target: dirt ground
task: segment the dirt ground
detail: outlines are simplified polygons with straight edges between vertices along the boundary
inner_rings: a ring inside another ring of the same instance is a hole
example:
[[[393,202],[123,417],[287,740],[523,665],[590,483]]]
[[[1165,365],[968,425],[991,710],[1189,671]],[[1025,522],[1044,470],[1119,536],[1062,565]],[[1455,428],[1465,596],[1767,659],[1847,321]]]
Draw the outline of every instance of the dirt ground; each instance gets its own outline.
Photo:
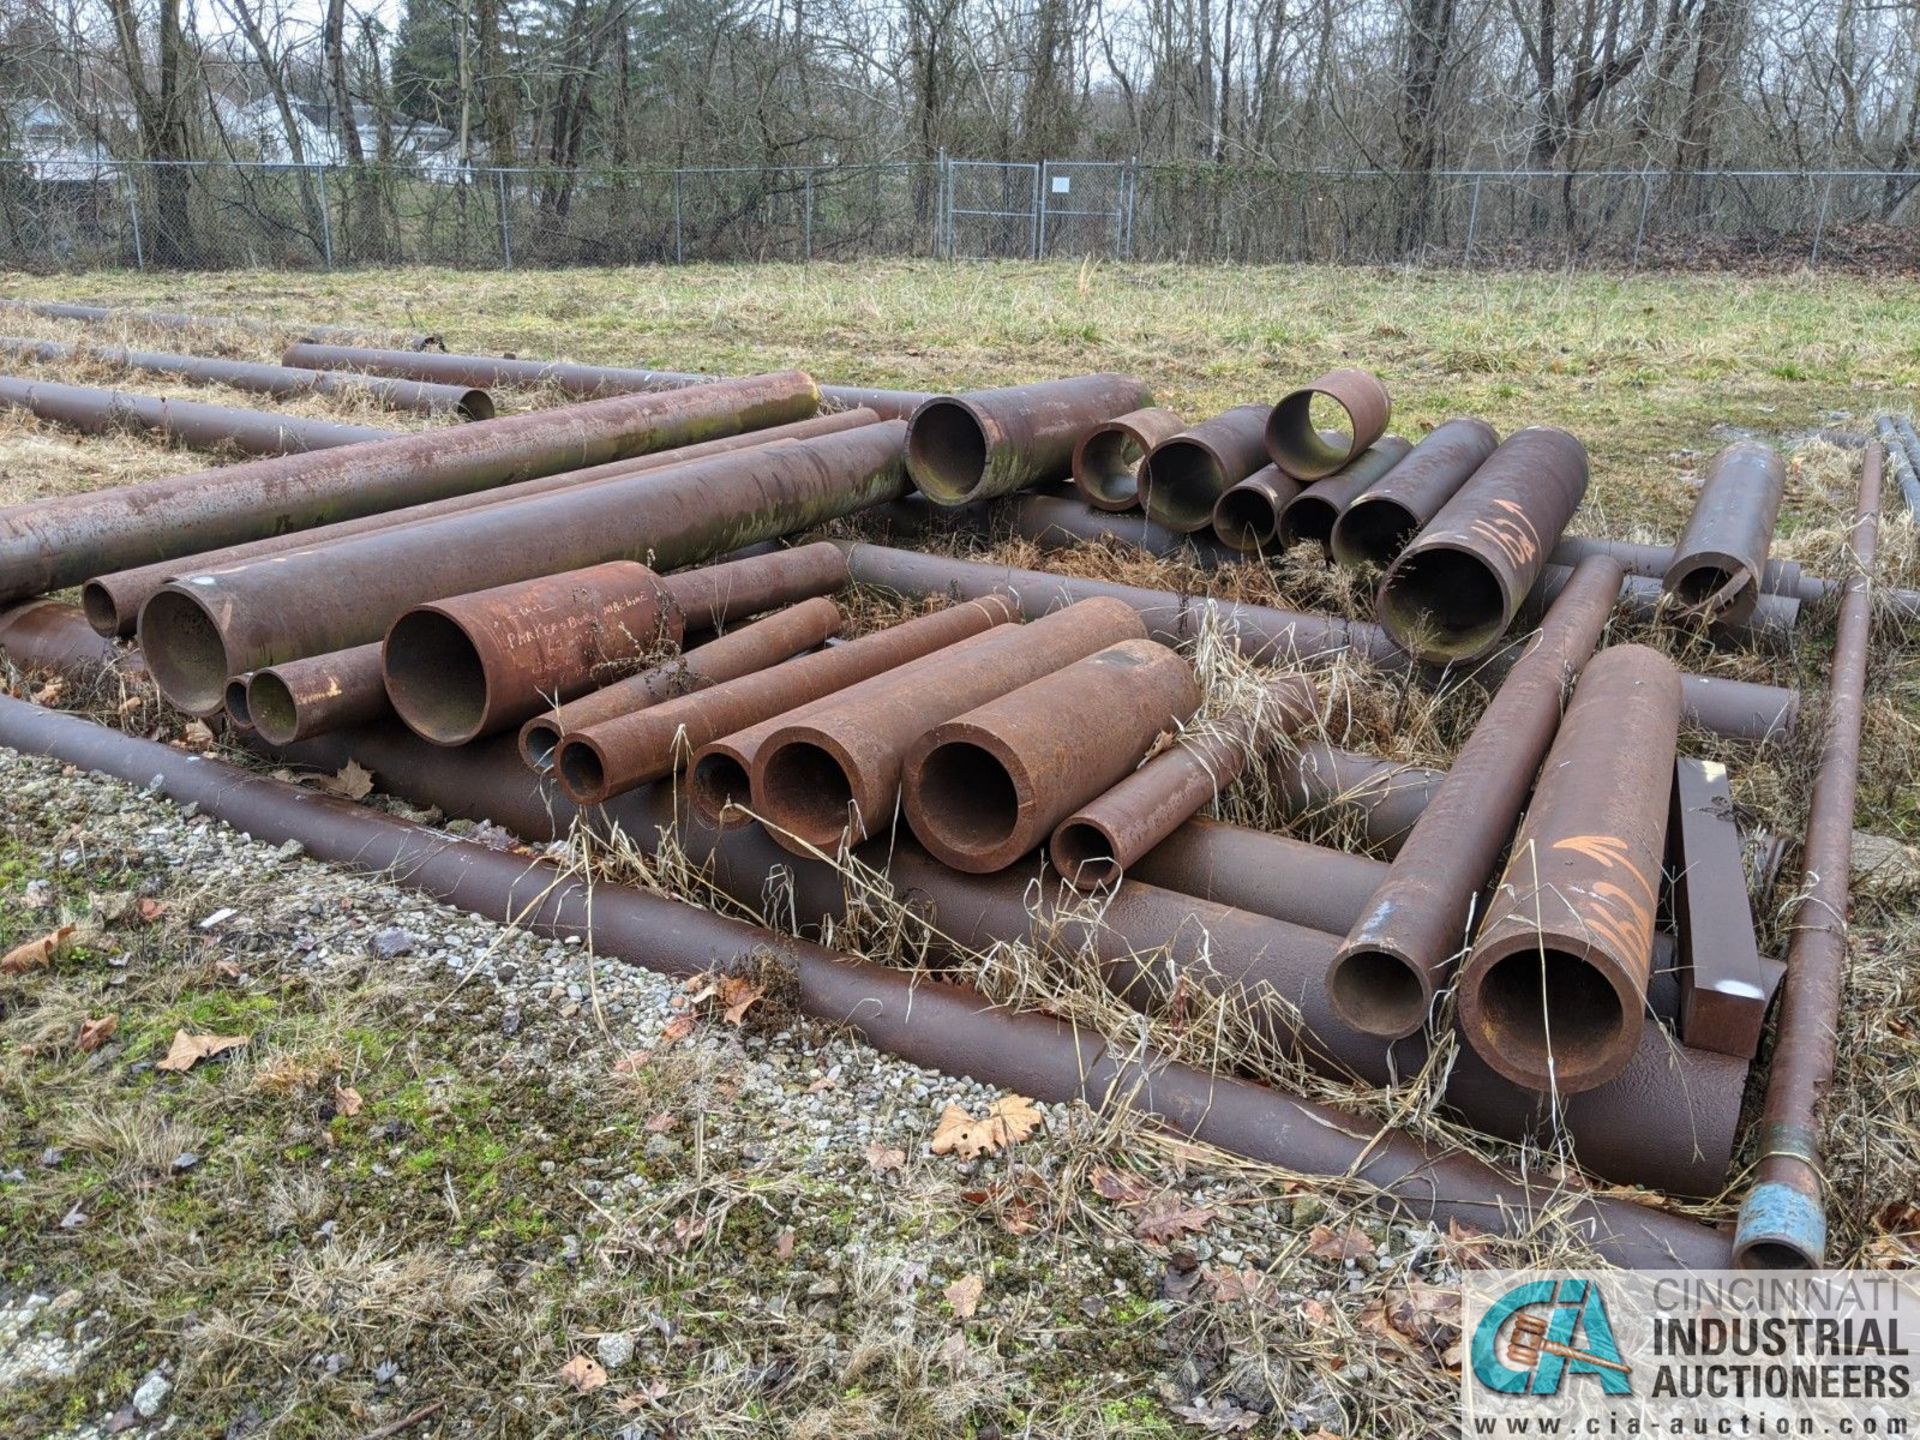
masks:
[[[0,759],[0,951],[72,923],[51,963],[0,977],[0,1400],[26,1436],[156,1431],[243,1436],[423,1435],[1410,1435],[1452,1433],[1458,1366],[1456,1280],[1462,1268],[1576,1254],[1553,1225],[1523,1244],[1402,1223],[1356,1196],[1055,1106],[1005,1154],[963,1161],[930,1144],[947,1104],[984,1114],[994,1092],[904,1064],[765,1002],[735,1023],[670,980],[424,903],[398,887],[255,843],[134,788],[10,755]],[[456,348],[733,373],[798,364],[825,380],[947,389],[1103,368],[1136,372],[1186,415],[1263,399],[1336,362],[1373,367],[1395,391],[1395,429],[1414,438],[1452,413],[1566,426],[1589,444],[1595,475],[1576,530],[1671,540],[1710,452],[1735,434],[1769,438],[1792,457],[1778,554],[1837,575],[1858,464],[1842,441],[1882,410],[1911,411],[1920,368],[1911,285],[1827,278],[1464,276],[1367,270],[894,265],[544,274],[109,276],[0,282],[0,296],[59,296],[253,317],[282,328],[129,333],[4,316],[12,332],[268,358],[307,321],[435,330]],[[1854,957],[1827,1136],[1837,1263],[1910,1264],[1919,1250],[1914,952],[1920,677],[1912,635],[1879,618],[1857,824],[1893,862],[1857,873]],[[1785,950],[1832,615],[1813,606],[1784,654],[1734,654],[1620,623],[1614,637],[1654,640],[1696,670],[1808,687],[1807,719],[1793,741],[1756,748],[1689,734],[1682,748],[1731,765],[1764,944]],[[1329,675],[1318,733],[1352,748],[1444,765],[1485,698],[1470,680],[1436,698],[1346,666]],[[80,438],[0,413],[0,502],[129,483],[201,468],[206,458],[130,436]],[[1360,590],[1297,556],[1229,576],[1095,546],[1052,556],[1000,541],[993,557],[1179,589],[1364,614]],[[1122,1012],[1061,957],[989,955],[974,968],[982,987],[1219,1063],[1217,1047]],[[1230,1057],[1257,1075],[1579,1188],[1561,1153],[1492,1144],[1436,1113],[1432,1081],[1395,1096],[1309,1078],[1262,1056]],[[14,689],[186,745],[208,744],[146,698],[67,695],[15,674]],[[159,383],[81,362],[29,373],[264,408],[261,398]],[[182,1073],[157,1068],[179,1031],[248,1039]],[[1912,521],[1888,520],[1880,580],[1919,584]],[[290,408],[411,429],[420,419],[318,398]],[[1250,682],[1230,658],[1201,657],[1216,706]],[[1236,820],[1283,828],[1260,795],[1222,800]],[[1749,1138],[1727,1195],[1690,1210],[1723,1221],[1737,1205]],[[891,613],[880,596],[859,596],[863,624]],[[503,413],[555,398],[503,392]]]

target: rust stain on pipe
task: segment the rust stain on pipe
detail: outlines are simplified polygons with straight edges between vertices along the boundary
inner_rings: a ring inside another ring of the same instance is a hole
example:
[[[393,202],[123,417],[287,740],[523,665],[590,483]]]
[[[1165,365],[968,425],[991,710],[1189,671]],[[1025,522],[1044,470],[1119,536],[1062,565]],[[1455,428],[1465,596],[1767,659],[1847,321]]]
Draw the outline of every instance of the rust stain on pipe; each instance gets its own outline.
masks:
[[[1282,398],[1273,408],[1265,427],[1265,444],[1269,457],[1283,472],[1301,482],[1312,482],[1334,474],[1382,437],[1391,418],[1392,402],[1384,383],[1367,371],[1345,368],[1331,371]],[[1315,401],[1332,402],[1344,422],[1336,431],[1324,430],[1314,414]]]
[[[1175,651],[1140,638],[1110,646],[935,726],[906,753],[902,768],[902,808],[913,833],[937,859],[968,874],[1004,870],[1042,844],[1060,820],[1131,772],[1159,737],[1189,719],[1200,704],[1200,689],[1189,662]]]
[[[1084,433],[1100,422],[1150,406],[1153,397],[1141,382],[1123,375],[1095,374],[1033,384],[930,397],[915,409],[908,422],[905,464],[916,488],[934,504],[958,505],[1011,492],[1069,475],[1075,448]]]
[[[1185,429],[1185,423],[1175,412],[1159,407],[1146,407],[1097,424],[1083,434],[1073,451],[1072,472],[1076,489],[1088,504],[1101,511],[1120,512],[1135,509],[1140,504],[1139,472],[1142,463],[1155,446]]]
[[[1370,565],[1384,571],[1496,451],[1500,439],[1493,427],[1475,417],[1446,420],[1412,448],[1403,461],[1371,487],[1354,497],[1332,528],[1329,549],[1336,562],[1351,567]]]
[[[79,608],[65,602],[39,599],[0,608],[0,651],[22,670],[49,670],[76,682],[91,683],[110,673],[145,674],[144,661],[137,650],[126,650],[112,639],[94,633]]]
[[[247,685],[247,706],[252,722],[263,738],[274,745],[288,745],[324,733],[376,723],[393,715],[383,674],[381,642],[374,642],[344,650],[311,657],[253,671]]]
[[[1277,538],[1282,547],[1312,543],[1320,546],[1325,557],[1332,560],[1331,538],[1337,521],[1355,499],[1387,476],[1412,450],[1411,443],[1398,435],[1385,435],[1336,473],[1306,485],[1281,512],[1277,524]]]
[[[1215,504],[1226,491],[1268,464],[1264,436],[1269,407],[1247,404],[1225,411],[1159,443],[1146,457],[1139,470],[1141,502],[1149,517],[1166,528],[1183,534],[1205,529],[1212,521]]]
[[[1221,544],[1241,553],[1277,549],[1279,517],[1301,492],[1300,485],[1269,464],[1226,490],[1215,503],[1211,517],[1214,534]]]
[[[661,587],[688,634],[711,630],[760,613],[840,591],[852,583],[843,552],[829,542],[815,543],[676,572],[662,580]]]
[[[1759,600],[1785,484],[1785,464],[1775,448],[1756,441],[1737,441],[1721,449],[1710,461],[1701,491],[1663,579],[1663,587],[1674,613],[1687,622],[1705,624],[1721,621],[1738,625],[1750,619]]]
[[[38,418],[87,433],[102,434],[125,430],[144,431],[168,441],[193,448],[229,449],[252,455],[281,457],[395,439],[395,432],[388,429],[71,384],[0,376],[0,405],[28,411]]]
[[[1658,907],[1680,702],[1677,672],[1665,656],[1644,646],[1622,645],[1600,652],[1583,670],[1547,757],[1505,871],[1456,985],[1462,1029],[1483,1059],[1507,1078],[1533,1089],[1573,1093],[1605,1083],[1625,1069],[1640,1041]]]

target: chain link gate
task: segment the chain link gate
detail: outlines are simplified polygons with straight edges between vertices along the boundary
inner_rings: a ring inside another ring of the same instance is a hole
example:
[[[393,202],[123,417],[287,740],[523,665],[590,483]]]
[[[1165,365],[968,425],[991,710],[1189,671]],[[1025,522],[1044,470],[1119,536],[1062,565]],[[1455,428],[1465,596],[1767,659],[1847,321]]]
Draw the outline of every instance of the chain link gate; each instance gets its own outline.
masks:
[[[998,259],[1029,259],[1037,256],[1039,249],[1042,165],[948,160],[945,164],[947,258]]]
[[[1111,162],[1048,162],[1042,166],[1037,258],[1083,256],[1096,253],[1123,259],[1131,255],[1134,166]]]

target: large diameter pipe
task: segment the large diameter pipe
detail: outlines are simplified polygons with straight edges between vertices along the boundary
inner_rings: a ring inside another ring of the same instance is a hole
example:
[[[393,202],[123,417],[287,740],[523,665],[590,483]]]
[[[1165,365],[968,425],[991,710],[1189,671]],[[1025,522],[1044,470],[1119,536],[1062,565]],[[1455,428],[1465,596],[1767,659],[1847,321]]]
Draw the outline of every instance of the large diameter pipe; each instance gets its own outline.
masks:
[[[1699,497],[1676,546],[1674,558],[1662,581],[1670,606],[1684,620],[1696,623],[1743,623],[1751,617],[1758,602],[1786,481],[1784,461],[1774,448],[1758,441],[1737,441],[1721,449],[1710,461]]]
[[[411,524],[566,489],[632,476],[707,457],[752,448],[782,439],[804,439],[841,432],[874,422],[871,411],[854,411],[820,416],[652,452],[581,469],[570,469],[422,504],[404,506],[312,528],[290,532],[91,578],[82,587],[82,605],[101,634],[133,634],[141,607],[163,585],[188,569],[202,572],[404,524]]]
[[[1329,541],[1331,556],[1340,564],[1351,567],[1369,566],[1384,571],[1500,446],[1495,428],[1478,418],[1458,418],[1442,423],[1412,448],[1403,461],[1370,487],[1354,497],[1332,527]]]
[[[1141,504],[1152,519],[1170,530],[1188,534],[1205,528],[1212,522],[1214,507],[1225,492],[1268,464],[1264,436],[1270,408],[1262,405],[1244,405],[1226,411],[1161,442],[1146,457],[1139,470]]]
[[[247,678],[245,704],[250,722],[263,738],[274,745],[290,745],[319,734],[379,722],[393,714],[384,677],[381,642],[375,642],[256,670]]]
[[[668,570],[824,522],[901,494],[900,422],[887,422],[808,440],[782,442],[578,490],[562,491],[427,522],[375,531],[308,550],[289,552],[220,571],[184,575],[156,592],[142,612],[141,641],[163,694],[188,709],[231,674],[377,639],[401,612],[420,603],[617,559],[636,559]]]
[[[452,414],[464,420],[490,419],[495,413],[492,399],[484,389],[258,363],[231,359],[110,347],[91,347],[14,337],[0,337],[0,353],[47,363],[65,362],[78,358],[121,369],[170,375],[238,390],[286,398],[320,394],[374,400],[388,408],[428,414]]]
[[[563,788],[576,803],[594,803],[665,776],[712,741],[926,658],[1013,620],[1013,609],[1001,600],[989,599],[960,605],[864,636],[851,642],[700,691],[567,732],[556,754],[554,770]]]
[[[1503,1234],[1531,1234],[1546,1216],[1613,1263],[1650,1268],[1718,1268],[1727,1264],[1725,1239],[1687,1218],[1604,1197],[1571,1197],[1559,1186],[1535,1187],[1456,1150],[1435,1150],[1342,1112],[1136,1051],[1127,1055],[1071,1023],[990,1006],[976,992],[872,965],[659,896],[557,876],[551,868],[421,829],[394,817],[22,703],[0,700],[0,742],[144,785],[158,775],[162,792],[270,845],[296,839],[315,858],[390,877],[457,907],[553,936],[579,936],[599,951],[671,973],[702,973],[731,964],[743,953],[770,950],[795,973],[802,1011],[835,1026],[845,1024],[877,1049],[1050,1103],[1084,1102],[1101,1112],[1125,1106],[1186,1137],[1304,1174],[1337,1177],[1370,1186],[1396,1212]]]
[[[1392,404],[1385,386],[1370,372],[1345,367],[1331,371],[1283,397],[1271,410],[1265,429],[1265,446],[1272,461],[1286,474],[1301,482],[1313,482],[1336,473],[1383,436],[1391,418]],[[1338,415],[1333,429],[1313,412],[1330,404]]]
[[[526,721],[518,734],[522,757],[536,772],[549,770],[563,738],[591,725],[768,669],[812,649],[839,632],[846,618],[837,603],[817,596],[744,625],[647,670],[584,695]]]
[[[49,670],[77,683],[92,683],[110,673],[144,673],[144,664],[138,652],[125,649],[112,639],[94,633],[79,608],[65,602],[41,598],[0,608],[0,652],[22,670]]]
[[[1332,1006],[1354,1029],[1385,1038],[1401,1038],[1421,1028],[1451,959],[1459,950],[1475,900],[1488,883],[1558,726],[1565,687],[1591,656],[1612,611],[1622,575],[1617,562],[1598,557],[1581,563],[1573,580],[1548,613],[1533,644],[1509,672],[1394,859],[1392,872],[1346,939],[1327,981]]]
[[[1584,668],[1548,755],[1509,860],[1456,986],[1462,1029],[1473,1048],[1500,1074],[1532,1089],[1570,1093],[1592,1088],[1623,1072],[1638,1046],[1646,1012],[1680,704],[1677,672],[1665,656],[1644,646],[1622,645],[1598,653]]]
[[[1279,517],[1301,492],[1301,485],[1269,464],[1224,491],[1214,505],[1210,521],[1219,543],[1239,552],[1250,553],[1277,548]]]
[[[1088,429],[1102,421],[1150,406],[1152,398],[1145,384],[1125,375],[1095,374],[1033,384],[930,397],[915,409],[907,424],[906,461],[909,474],[920,493],[936,505],[958,505],[1007,493],[1069,475],[1075,446]]]
[[[1082,435],[1074,449],[1071,465],[1075,487],[1088,504],[1101,511],[1120,512],[1134,509],[1140,504],[1140,468],[1149,453],[1159,444],[1185,430],[1185,422],[1173,411],[1149,406],[1096,424]]]
[[[1872,620],[1870,577],[1876,557],[1884,455],[1879,444],[1867,445],[1850,547],[1853,573],[1845,580],[1830,674],[1824,739],[1810,797],[1801,896],[1787,958],[1786,978],[1768,1078],[1754,1182],[1741,1207],[1734,1243],[1734,1256],[1741,1266],[1764,1269],[1821,1268],[1826,1248],[1825,1186],[1818,1109],[1832,1082],[1847,962],[1853,815],[1858,779]]]
[[[667,391],[712,383],[722,378],[709,374],[452,353],[425,354],[354,346],[300,342],[288,348],[282,358],[285,365],[404,377],[463,385],[553,389],[582,398]],[[905,419],[928,394],[848,385],[821,385],[821,402],[844,409],[865,408],[886,419]]]
[[[1385,435],[1335,474],[1307,485],[1295,495],[1276,519],[1276,536],[1282,548],[1303,544],[1319,544],[1325,557],[1332,560],[1331,540],[1336,523],[1355,499],[1382,480],[1411,452],[1412,444],[1398,435]]]
[[[236,451],[251,455],[281,457],[393,439],[393,430],[92,387],[0,375],[0,406],[24,410],[40,419],[87,433],[102,434],[126,430],[142,430],[169,442],[193,448]]]
[[[1201,702],[1200,687],[1186,658],[1156,642],[1140,639],[1118,643],[935,726],[908,751],[902,766],[902,811],[915,836],[939,860],[966,873],[992,873],[1007,868],[1042,844],[1062,819],[1130,773],[1159,737],[1191,718]]]
[[[659,395],[623,397],[381,440],[308,455],[271,458],[104,492],[0,509],[0,599],[58,588],[100,575],[273,535],[475,491],[729,433],[758,429],[811,415],[818,397],[809,377],[792,372]]]
[[[830,854],[890,829],[897,810],[904,763],[915,744],[941,724],[1122,641],[1144,639],[1142,622],[1128,606],[1109,599],[1083,602],[1024,625],[1003,627],[942,664],[890,676],[887,680],[817,706],[776,729],[758,753],[750,782],[754,808],[778,841],[805,854],[809,847]],[[1065,731],[1060,722],[1067,711],[1054,714],[1054,728]]]

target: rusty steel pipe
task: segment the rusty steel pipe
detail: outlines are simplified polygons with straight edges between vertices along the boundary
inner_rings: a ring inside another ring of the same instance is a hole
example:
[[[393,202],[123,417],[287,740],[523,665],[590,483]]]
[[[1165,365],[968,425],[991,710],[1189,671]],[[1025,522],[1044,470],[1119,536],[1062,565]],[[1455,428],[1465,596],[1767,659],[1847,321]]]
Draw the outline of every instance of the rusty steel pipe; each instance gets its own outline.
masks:
[[[1125,878],[1333,935],[1343,934],[1356,920],[1390,869],[1385,861],[1196,816],[1185,821],[1128,867]]]
[[[163,312],[71,302],[2,300],[0,308],[48,318],[176,331],[181,330],[235,328],[263,334],[280,334],[292,329],[309,338],[366,339],[395,332],[357,325],[312,325],[293,327],[243,316],[206,316],[176,312]],[[415,334],[404,337],[407,350],[423,350],[441,345],[440,337],[429,334]]]
[[[714,383],[724,377],[708,374],[454,353],[426,354],[304,341],[286,349],[282,364],[486,387],[551,388],[582,399],[625,394],[654,393]],[[928,394],[858,386],[821,385],[821,402],[844,409],[864,408],[885,419],[905,419]]]
[[[1358,840],[1390,857],[1395,856],[1447,772],[1344,750],[1318,741],[1295,749],[1281,748],[1268,766],[1269,779],[1286,813],[1295,820],[1326,817],[1354,830]],[[1339,931],[1351,929],[1351,921]]]
[[[830,854],[890,829],[897,812],[904,765],[913,746],[937,726],[1122,641],[1144,639],[1144,626],[1129,608],[1110,599],[1083,602],[1027,624],[1001,628],[936,666],[904,672],[823,703],[779,726],[758,751],[750,779],[753,808],[781,844],[805,854],[810,847]],[[1139,674],[1145,667],[1129,666],[1124,673]]]
[[[613,560],[645,558],[659,569],[681,566],[829,520],[901,493],[900,422],[888,422],[806,440],[781,442],[612,481],[373,532],[212,572],[183,575],[156,592],[142,612],[140,640],[163,693],[186,709],[231,674],[377,639],[400,613],[416,604]]]
[[[1810,797],[1800,902],[1787,957],[1786,977],[1767,1083],[1753,1186],[1741,1206],[1734,1242],[1734,1258],[1743,1268],[1820,1268],[1825,1258],[1827,1231],[1819,1107],[1832,1082],[1847,964],[1853,817],[1858,782],[1873,610],[1870,582],[1877,551],[1885,452],[1877,443],[1867,444],[1849,550],[1853,572],[1844,583],[1829,682],[1825,734]]]
[[[554,773],[575,803],[594,803],[670,774],[711,741],[908,665],[1013,620],[1013,608],[998,599],[961,604],[731,681],[568,731],[555,755]]]
[[[48,670],[75,682],[92,683],[111,673],[145,674],[144,661],[137,650],[127,650],[110,638],[94,634],[78,607],[62,601],[35,599],[0,608],[0,652],[22,670]]]
[[[1269,407],[1258,405],[1239,406],[1201,422],[1159,443],[1148,454],[1138,470],[1141,503],[1149,517],[1169,530],[1189,534],[1211,525],[1215,505],[1226,491],[1268,465],[1264,437]]]
[[[1571,434],[1549,427],[1531,427],[1502,443],[1390,566],[1380,584],[1377,603],[1379,621],[1411,654],[1436,665],[1473,659],[1493,648],[1505,633],[1584,494],[1589,476],[1586,449]]]
[[[520,755],[531,768],[542,773],[550,769],[563,738],[593,724],[753,674],[811,650],[839,632],[846,617],[834,601],[817,596],[748,623],[647,670],[591,692],[525,722],[519,733]]]
[[[118,369],[156,373],[284,398],[321,394],[373,399],[388,408],[434,415],[449,414],[464,420],[492,419],[495,412],[491,397],[482,389],[316,370],[221,358],[113,347],[93,347],[15,337],[0,337],[0,353],[48,364],[83,359]]]
[[[1532,645],[1506,677],[1398,852],[1391,873],[1345,941],[1327,981],[1331,1004],[1347,1023],[1368,1034],[1397,1039],[1420,1029],[1451,959],[1459,951],[1475,901],[1506,846],[1559,722],[1564,687],[1591,655],[1610,617],[1622,574],[1616,561],[1596,558],[1584,561],[1546,618]]]
[[[1331,540],[1336,523],[1355,499],[1386,477],[1411,452],[1412,444],[1398,435],[1385,435],[1335,474],[1309,484],[1299,491],[1276,518],[1276,539],[1282,548],[1303,544],[1317,544],[1326,558],[1333,559]]]
[[[1675,550],[1674,560],[1663,578],[1663,587],[1674,613],[1684,621],[1704,624],[1719,621],[1736,624],[1750,619],[1758,602],[1786,479],[1785,463],[1775,448],[1756,441],[1737,441],[1721,449],[1709,462],[1701,491]]]
[[[871,412],[855,411],[821,416],[653,452],[582,469],[571,469],[417,505],[408,505],[316,527],[282,534],[91,578],[82,587],[82,603],[96,629],[103,634],[132,635],[141,606],[164,584],[186,570],[204,571],[224,568],[268,555],[308,548],[351,536],[484,508],[551,492],[633,476],[706,457],[754,448],[780,439],[803,439],[850,430],[874,421]]]
[[[353,518],[673,446],[713,435],[758,429],[811,415],[818,399],[810,378],[795,372],[662,395],[624,397],[418,433],[307,455],[270,458],[104,492],[0,508],[0,598],[59,588],[96,576],[339,520]]]
[[[1459,418],[1443,422],[1413,447],[1401,463],[1352,499],[1331,529],[1330,554],[1339,565],[1386,570],[1500,446],[1494,427],[1476,418]]]
[[[1048,849],[1053,868],[1075,888],[1088,889],[1111,885],[1237,780],[1255,748],[1270,736],[1289,736],[1314,718],[1319,706],[1318,688],[1303,675],[1285,675],[1265,686],[1252,713],[1237,715],[1224,722],[1199,726],[1063,819],[1052,833]]]
[[[1186,429],[1185,423],[1174,411],[1149,406],[1096,424],[1082,435],[1074,449],[1071,466],[1075,486],[1088,505],[1103,511],[1118,512],[1136,509],[1140,502],[1139,472],[1145,457],[1159,444]]]
[[[1124,513],[1092,509],[1077,494],[1037,489],[996,500],[950,508],[935,506],[916,493],[872,511],[875,528],[890,542],[934,536],[977,535],[991,539],[1006,536],[1030,541],[1044,551],[1070,550],[1085,542],[1113,541],[1161,556],[1177,555],[1207,569],[1242,558],[1203,532],[1186,534],[1169,531],[1138,511]]]
[[[1500,1074],[1531,1089],[1573,1093],[1604,1083],[1623,1071],[1640,1042],[1658,907],[1680,704],[1677,672],[1665,656],[1642,645],[1621,645],[1599,652],[1583,669],[1543,767],[1507,865],[1456,984],[1461,1028],[1474,1049]]]
[[[246,706],[253,726],[267,742],[288,746],[316,735],[381,722],[393,714],[383,674],[381,642],[371,643],[252,671],[247,681]]]
[[[908,421],[906,460],[908,473],[919,492],[934,504],[955,506],[1008,493],[1069,475],[1075,446],[1088,429],[1104,420],[1151,406],[1152,396],[1141,382],[1119,374],[1095,374],[1033,384],[930,397],[916,408]]]
[[[676,571],[661,582],[669,605],[679,615],[684,633],[698,633],[719,628],[771,610],[839,592],[852,583],[843,551],[823,541]]]
[[[1779,652],[1790,648],[1799,621],[1802,601],[1787,594],[1762,593],[1751,611],[1740,620],[1724,619],[1709,623],[1710,636],[1718,643]],[[1674,616],[1665,603],[1660,580],[1631,574],[1624,576],[1619,604],[1623,615],[1634,621],[1651,625],[1668,624]],[[1572,568],[1552,563],[1545,566],[1523,609],[1523,614],[1549,605],[1571,577]]]
[[[1269,464],[1226,490],[1216,501],[1210,518],[1215,536],[1220,543],[1236,551],[1250,553],[1277,548],[1279,517],[1301,492],[1301,485]]]
[[[1184,1136],[1305,1174],[1338,1177],[1368,1185],[1396,1212],[1507,1234],[1532,1233],[1544,1217],[1615,1263],[1651,1268],[1715,1268],[1726,1263],[1725,1239],[1693,1220],[1602,1197],[1569,1197],[1560,1187],[1536,1188],[1457,1151],[1437,1151],[1336,1110],[1242,1081],[1216,1077],[1150,1053],[1127,1055],[1066,1022],[992,1007],[973,991],[892,971],[658,896],[558,876],[549,868],[429,831],[377,812],[14,701],[0,701],[0,742],[144,784],[158,775],[162,792],[270,845],[296,839],[315,858],[394,878],[447,904],[558,937],[578,935],[598,951],[680,975],[724,968],[746,952],[770,948],[798,979],[801,1010],[832,1025],[846,1024],[875,1048],[1048,1102],[1084,1101],[1100,1112],[1127,1106]]]
[[[1332,370],[1285,396],[1272,409],[1264,430],[1265,447],[1271,460],[1284,473],[1305,484],[1335,474],[1383,436],[1392,414],[1391,398],[1384,384],[1375,376],[1359,369],[1345,368]],[[1340,420],[1331,430],[1313,413],[1316,403],[1330,402],[1339,412]]]
[[[966,873],[992,873],[1009,867],[1045,842],[1057,824],[1131,772],[1159,738],[1191,718],[1201,702],[1200,686],[1187,659],[1156,642],[1140,639],[1117,643],[933,727],[906,753],[902,766],[902,809],[914,836],[939,860]],[[1071,727],[1058,723],[1067,713],[1075,717]]]
[[[0,376],[0,406],[28,411],[40,419],[94,435],[135,429],[189,448],[235,451],[256,456],[284,457],[396,438],[392,430],[239,407],[232,407],[12,376]]]

